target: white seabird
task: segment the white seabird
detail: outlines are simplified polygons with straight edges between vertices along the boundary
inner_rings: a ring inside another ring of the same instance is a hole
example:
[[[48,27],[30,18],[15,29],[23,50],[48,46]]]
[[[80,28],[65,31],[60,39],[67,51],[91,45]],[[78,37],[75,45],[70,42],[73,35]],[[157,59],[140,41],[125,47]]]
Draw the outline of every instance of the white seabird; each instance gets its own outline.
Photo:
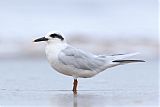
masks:
[[[46,41],[47,43],[47,45],[45,49],[46,55],[49,62],[52,67],[53,68],[60,73],[64,74],[65,75],[72,76],[74,79],[73,88],[73,92],[76,93],[77,93],[77,85],[78,83],[77,78],[88,78],[92,77],[105,70],[108,68],[110,68],[119,65],[136,62],[145,62],[142,60],[126,60],[126,58],[139,54],[137,53],[124,54],[110,55],[96,55],[89,52],[86,52],[77,48],[70,46],[72,45],[67,44],[64,38],[61,34],[55,32],[51,32],[47,34],[44,37],[34,40],[34,42]]]

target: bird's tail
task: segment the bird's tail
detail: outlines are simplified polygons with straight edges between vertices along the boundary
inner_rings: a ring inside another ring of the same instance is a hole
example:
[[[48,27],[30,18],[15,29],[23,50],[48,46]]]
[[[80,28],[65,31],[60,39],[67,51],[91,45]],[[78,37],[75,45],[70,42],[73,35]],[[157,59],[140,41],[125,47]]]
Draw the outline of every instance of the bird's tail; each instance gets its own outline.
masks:
[[[111,55],[113,61],[114,60],[118,60],[126,58],[140,54],[139,52],[134,52],[136,53],[123,54],[119,54]]]
[[[122,54],[116,55],[112,55],[112,62],[119,62],[121,64],[131,63],[138,62],[146,62],[143,60],[128,60],[124,58],[128,58],[139,54],[141,53],[137,52],[136,53]]]

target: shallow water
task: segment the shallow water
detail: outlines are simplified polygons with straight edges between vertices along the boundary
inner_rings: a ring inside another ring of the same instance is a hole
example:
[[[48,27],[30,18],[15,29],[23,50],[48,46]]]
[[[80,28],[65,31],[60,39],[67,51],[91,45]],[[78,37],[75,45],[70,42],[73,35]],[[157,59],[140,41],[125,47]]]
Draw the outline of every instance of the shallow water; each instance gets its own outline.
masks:
[[[42,60],[36,59],[20,59],[16,60],[1,60],[0,63],[0,105],[5,106],[40,106],[63,107],[102,107],[127,106],[158,106],[158,62],[156,61],[141,63],[130,64],[116,67],[107,70],[92,78],[88,79],[79,79],[78,94],[77,96],[74,96],[71,90],[72,88],[72,77],[69,78],[58,73],[53,71],[46,60],[40,59]]]

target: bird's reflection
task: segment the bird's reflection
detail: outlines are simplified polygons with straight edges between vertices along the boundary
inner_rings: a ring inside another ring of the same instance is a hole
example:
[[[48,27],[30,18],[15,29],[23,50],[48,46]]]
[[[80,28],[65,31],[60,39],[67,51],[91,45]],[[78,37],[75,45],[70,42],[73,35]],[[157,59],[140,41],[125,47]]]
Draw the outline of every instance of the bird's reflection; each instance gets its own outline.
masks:
[[[77,104],[77,94],[73,94],[73,107],[78,107]]]
[[[99,106],[101,105],[103,107],[106,103],[105,99],[103,95],[87,94],[86,93],[80,94],[75,95],[77,94],[75,94],[70,93],[66,94],[58,94],[53,97],[52,101],[52,105],[55,107],[55,106],[58,107],[93,107],[93,106],[95,107],[96,105]]]

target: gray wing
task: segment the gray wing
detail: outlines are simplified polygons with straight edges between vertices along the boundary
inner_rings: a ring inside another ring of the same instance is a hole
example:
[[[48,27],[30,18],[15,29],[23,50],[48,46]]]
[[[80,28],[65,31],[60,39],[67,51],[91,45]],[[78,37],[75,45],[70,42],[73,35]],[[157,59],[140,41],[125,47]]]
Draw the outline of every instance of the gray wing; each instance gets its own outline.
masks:
[[[95,55],[88,52],[85,52],[79,49],[74,48],[70,46],[67,47],[63,50],[60,52],[58,57],[61,63],[65,64],[66,65],[70,65],[76,68],[86,70],[93,70],[95,71],[103,66],[104,66],[105,62],[105,58],[99,57]]]

